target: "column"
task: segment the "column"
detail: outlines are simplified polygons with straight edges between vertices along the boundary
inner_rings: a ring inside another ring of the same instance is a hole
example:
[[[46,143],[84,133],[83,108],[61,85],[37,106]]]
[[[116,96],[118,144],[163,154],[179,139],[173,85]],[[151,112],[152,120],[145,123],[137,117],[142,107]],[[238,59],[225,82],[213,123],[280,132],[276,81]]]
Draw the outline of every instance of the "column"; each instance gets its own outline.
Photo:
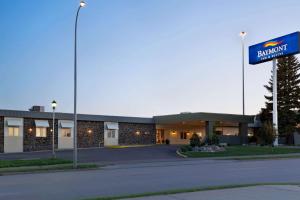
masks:
[[[207,138],[212,139],[214,132],[213,134],[214,128],[214,121],[206,121],[206,137],[209,137]]]
[[[247,144],[248,142],[248,123],[239,123],[239,135],[241,138],[241,144]]]

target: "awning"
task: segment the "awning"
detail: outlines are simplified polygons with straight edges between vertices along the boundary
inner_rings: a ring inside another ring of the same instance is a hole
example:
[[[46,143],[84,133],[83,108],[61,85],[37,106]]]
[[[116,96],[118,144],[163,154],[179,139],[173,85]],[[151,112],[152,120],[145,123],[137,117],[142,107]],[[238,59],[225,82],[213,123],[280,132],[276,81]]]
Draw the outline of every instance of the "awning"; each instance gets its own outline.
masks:
[[[60,122],[60,127],[63,128],[73,128],[73,122]]]
[[[22,120],[20,119],[9,119],[5,120],[7,121],[7,126],[12,127],[17,127],[22,126]]]
[[[106,126],[107,129],[111,130],[115,130],[119,129],[118,124],[119,123],[107,123]]]
[[[35,123],[36,127],[49,127],[49,122],[46,120],[35,120]]]

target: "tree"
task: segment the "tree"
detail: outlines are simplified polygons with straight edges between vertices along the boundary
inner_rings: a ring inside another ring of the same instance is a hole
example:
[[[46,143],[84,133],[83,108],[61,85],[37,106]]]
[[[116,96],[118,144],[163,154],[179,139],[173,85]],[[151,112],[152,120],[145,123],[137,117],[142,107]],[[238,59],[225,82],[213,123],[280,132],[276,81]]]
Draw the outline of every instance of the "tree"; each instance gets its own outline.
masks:
[[[261,126],[258,132],[258,135],[259,143],[265,145],[270,145],[274,143],[276,133],[271,122],[269,121],[267,121],[263,123],[262,128]]]
[[[198,135],[194,133],[190,139],[190,146],[195,147],[196,146],[200,146],[201,144],[201,143],[200,139]]]
[[[295,56],[289,56],[287,57],[283,57],[278,59],[277,66],[277,90],[278,112],[278,127],[279,135],[288,137],[295,131],[297,123],[299,122],[298,115],[300,107],[300,76],[299,72],[300,66],[299,62]],[[262,109],[261,114],[262,121],[272,121],[271,115],[273,108],[273,97],[272,93],[273,89],[273,77],[271,77],[267,85],[264,86],[271,95],[269,96],[265,96],[266,100],[267,100],[265,109]]]

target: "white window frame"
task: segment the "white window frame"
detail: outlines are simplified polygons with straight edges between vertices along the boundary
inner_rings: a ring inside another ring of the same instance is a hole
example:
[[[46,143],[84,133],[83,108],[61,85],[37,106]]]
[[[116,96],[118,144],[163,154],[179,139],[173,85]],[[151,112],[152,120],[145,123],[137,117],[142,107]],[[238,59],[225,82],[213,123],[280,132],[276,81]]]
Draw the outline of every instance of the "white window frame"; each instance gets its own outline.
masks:
[[[72,128],[61,128],[61,137],[67,138],[71,138],[72,136]]]
[[[116,130],[114,129],[108,129],[107,132],[107,138],[116,138]]]
[[[19,137],[20,135],[20,127],[16,127],[10,126],[8,128],[8,136],[11,137]]]
[[[36,127],[36,137],[43,138],[47,137],[47,128],[45,127]]]

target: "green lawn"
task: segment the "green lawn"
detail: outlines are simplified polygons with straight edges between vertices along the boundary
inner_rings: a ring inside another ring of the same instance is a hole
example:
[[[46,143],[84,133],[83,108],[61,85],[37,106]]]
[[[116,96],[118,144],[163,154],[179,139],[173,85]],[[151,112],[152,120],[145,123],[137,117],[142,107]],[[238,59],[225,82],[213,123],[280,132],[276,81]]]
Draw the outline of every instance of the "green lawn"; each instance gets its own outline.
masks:
[[[51,158],[47,159],[41,159],[23,160],[0,160],[0,168],[18,167],[31,166],[41,166],[50,165],[67,164],[72,162],[72,161],[60,159],[56,159]]]
[[[189,157],[216,157],[237,156],[246,156],[265,155],[288,154],[293,153],[300,153],[300,148],[296,148],[278,147],[263,147],[253,146],[255,147],[249,146],[232,146],[230,147],[226,147],[226,151],[220,152],[190,152],[192,151],[180,152],[183,154]]]

